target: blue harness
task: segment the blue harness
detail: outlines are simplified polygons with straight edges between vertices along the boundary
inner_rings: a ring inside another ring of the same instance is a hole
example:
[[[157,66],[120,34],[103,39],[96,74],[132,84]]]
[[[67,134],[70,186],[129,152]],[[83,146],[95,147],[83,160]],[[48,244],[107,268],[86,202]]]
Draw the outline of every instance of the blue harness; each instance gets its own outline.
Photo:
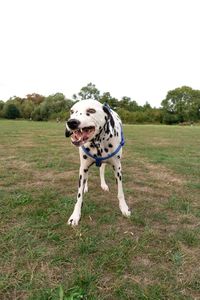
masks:
[[[111,158],[119,152],[122,147],[122,145],[123,147],[125,143],[124,136],[122,126],[121,127],[121,141],[119,145],[114,152],[113,152],[109,154],[105,157],[98,157],[93,155],[83,146],[81,147],[82,149],[85,153],[85,154],[95,160],[96,166],[99,167],[101,166],[102,162],[103,161]]]

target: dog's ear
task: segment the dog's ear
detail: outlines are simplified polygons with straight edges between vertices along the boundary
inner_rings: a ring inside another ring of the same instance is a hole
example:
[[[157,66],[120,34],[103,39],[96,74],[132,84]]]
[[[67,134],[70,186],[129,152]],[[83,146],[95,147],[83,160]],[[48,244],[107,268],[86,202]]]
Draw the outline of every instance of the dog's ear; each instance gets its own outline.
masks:
[[[70,137],[72,135],[72,131],[71,131],[66,128],[65,131],[65,137]]]
[[[103,107],[103,111],[108,115],[108,119],[110,120],[110,125],[111,123],[112,128],[114,128],[115,124],[112,114],[112,111],[110,107],[107,103],[104,103]]]

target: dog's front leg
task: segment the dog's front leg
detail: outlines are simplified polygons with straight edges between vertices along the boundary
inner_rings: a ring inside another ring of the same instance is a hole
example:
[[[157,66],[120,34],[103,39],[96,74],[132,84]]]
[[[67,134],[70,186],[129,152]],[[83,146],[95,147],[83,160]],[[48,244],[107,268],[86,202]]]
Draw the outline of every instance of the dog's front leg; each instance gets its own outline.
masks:
[[[118,194],[119,206],[121,211],[124,216],[129,217],[131,214],[131,212],[125,200],[122,183],[122,174],[121,163],[119,159],[117,158],[115,158],[113,164],[113,168],[115,173],[115,177],[118,185]]]
[[[68,224],[73,226],[78,225],[81,215],[81,211],[83,199],[84,190],[86,182],[87,182],[89,166],[85,164],[81,163],[79,174],[79,184],[77,196],[77,201],[75,205],[74,210],[68,221]]]

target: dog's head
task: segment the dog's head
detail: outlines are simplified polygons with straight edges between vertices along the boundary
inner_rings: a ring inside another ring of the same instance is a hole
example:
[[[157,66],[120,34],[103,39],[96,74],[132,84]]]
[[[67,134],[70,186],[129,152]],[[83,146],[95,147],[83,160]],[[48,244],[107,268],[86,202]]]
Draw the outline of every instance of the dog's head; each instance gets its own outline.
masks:
[[[109,108],[105,105],[103,105],[99,102],[95,100],[82,100],[73,105],[70,112],[70,117],[66,124],[66,129],[65,133],[66,137],[71,136],[71,140],[74,145],[78,147],[92,140],[95,136],[99,134],[109,119],[113,120]]]

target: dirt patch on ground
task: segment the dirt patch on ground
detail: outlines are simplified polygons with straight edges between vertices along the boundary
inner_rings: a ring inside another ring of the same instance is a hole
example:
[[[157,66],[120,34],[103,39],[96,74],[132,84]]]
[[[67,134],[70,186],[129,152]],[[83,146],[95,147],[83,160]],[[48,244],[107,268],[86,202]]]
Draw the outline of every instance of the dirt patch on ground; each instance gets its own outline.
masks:
[[[130,179],[124,184],[135,191],[139,191],[147,194],[160,196],[164,195],[169,196],[172,190],[175,188],[181,191],[186,183],[186,180],[180,175],[175,174],[172,170],[170,170],[163,166],[152,164],[148,162],[140,162],[133,166],[132,167],[128,167],[126,172],[124,170],[125,175],[127,171],[128,176],[128,177],[132,176],[131,180]]]
[[[147,163],[145,163],[146,168],[147,167],[149,175],[156,179],[157,180],[159,180],[168,184],[175,184],[180,186],[184,185],[186,181],[185,180],[184,178],[176,174],[172,171],[163,166]]]

